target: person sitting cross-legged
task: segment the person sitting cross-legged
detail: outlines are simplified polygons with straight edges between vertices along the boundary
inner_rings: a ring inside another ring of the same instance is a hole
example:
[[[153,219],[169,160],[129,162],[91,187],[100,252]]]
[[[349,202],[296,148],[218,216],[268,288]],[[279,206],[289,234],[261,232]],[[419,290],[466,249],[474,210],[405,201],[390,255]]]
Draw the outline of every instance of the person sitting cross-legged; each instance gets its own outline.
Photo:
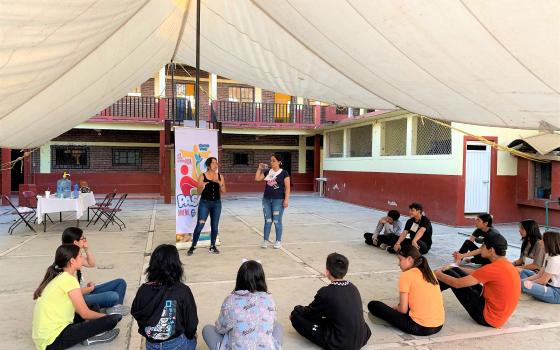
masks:
[[[499,328],[505,324],[514,311],[518,303],[521,291],[519,287],[521,282],[519,274],[513,265],[506,259],[507,241],[501,234],[490,234],[484,238],[484,242],[481,247],[481,256],[490,260],[490,263],[476,270],[464,268],[446,266],[434,272],[439,281],[441,290],[451,289],[459,301],[470,315],[472,319],[483,326]]]
[[[367,305],[371,314],[388,322],[392,325],[407,333],[422,336],[432,335],[440,331],[443,326],[445,315],[442,294],[439,287],[438,281],[430,268],[426,257],[422,256],[416,247],[409,245],[404,245],[398,253],[398,264],[402,272],[400,276],[399,285],[400,298],[397,306],[391,307],[380,301],[374,300]]]
[[[391,253],[395,253],[399,251],[402,245],[411,244],[419,250],[421,254],[425,254],[430,250],[432,243],[432,226],[430,221],[423,213],[423,206],[419,203],[411,203],[409,206],[409,212],[410,218],[406,223],[404,229],[396,241],[390,241],[386,239],[383,242],[379,241],[381,243],[385,243],[389,246],[386,250]],[[410,238],[406,237],[410,234]]]
[[[544,249],[546,254],[544,267],[537,273],[530,269],[526,269],[521,272],[522,285],[521,286],[523,292],[530,295],[539,300],[549,303],[556,304],[560,304],[560,233],[552,231],[548,231],[543,234]]]
[[[456,264],[460,264],[462,260],[466,258],[470,258],[469,262],[474,264],[485,265],[491,262],[487,259],[480,256],[480,247],[475,244],[474,242],[481,243],[485,236],[491,233],[500,233],[492,225],[492,216],[486,212],[477,216],[475,220],[475,230],[463,244],[460,249],[452,254]]]
[[[396,210],[393,209],[388,212],[386,216],[379,219],[378,223],[373,233],[368,232],[364,233],[365,243],[371,245],[384,249],[388,246],[386,243],[382,243],[387,239],[388,241],[397,242],[399,235],[402,231],[402,223],[399,219],[401,214]],[[386,237],[380,237],[385,235]]]
[[[358,350],[366,344],[372,333],[364,319],[361,296],[357,288],[351,283],[343,279],[348,270],[348,259],[343,255],[336,253],[331,253],[327,258],[325,275],[332,282],[328,285],[319,289],[314,299],[310,305],[306,306],[297,305],[290,315],[291,322],[296,331],[309,340],[324,349],[339,350]]]

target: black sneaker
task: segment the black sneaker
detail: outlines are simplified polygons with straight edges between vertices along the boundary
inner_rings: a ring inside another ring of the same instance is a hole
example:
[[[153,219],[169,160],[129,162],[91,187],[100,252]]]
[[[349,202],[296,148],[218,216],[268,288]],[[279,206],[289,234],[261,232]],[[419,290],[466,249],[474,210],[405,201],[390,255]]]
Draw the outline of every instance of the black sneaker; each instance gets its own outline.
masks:
[[[387,246],[386,251],[392,254],[397,254],[397,253],[393,248],[392,246],[389,247],[388,248]]]
[[[188,257],[189,256],[193,255],[194,251],[195,253],[196,247],[197,246],[191,246],[187,253]]]
[[[90,346],[95,344],[106,343],[110,342],[115,339],[118,335],[119,334],[119,330],[120,329],[117,328],[110,330],[94,336],[89,338],[85,340],[80,343],[84,346]]]
[[[209,253],[215,254],[219,254],[220,253],[216,246],[214,245],[215,246],[211,246],[209,249]]]

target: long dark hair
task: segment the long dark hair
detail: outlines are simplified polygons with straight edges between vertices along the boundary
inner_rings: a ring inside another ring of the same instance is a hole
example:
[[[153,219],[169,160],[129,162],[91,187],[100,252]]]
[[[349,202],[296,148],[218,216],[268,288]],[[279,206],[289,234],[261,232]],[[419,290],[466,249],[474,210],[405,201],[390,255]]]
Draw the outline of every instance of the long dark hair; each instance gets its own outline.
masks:
[[[83,230],[77,227],[68,227],[63,231],[62,236],[62,243],[65,244],[74,244],[74,241],[79,241],[82,239],[83,235]],[[81,283],[82,279],[82,274],[81,270],[77,270],[77,273],[76,271],[78,281]]]
[[[35,291],[33,295],[33,299],[35,300],[40,297],[45,287],[56,277],[62,272],[64,267],[68,265],[71,259],[75,258],[79,255],[80,249],[79,247],[73,244],[61,244],[57,249],[55,255],[54,263],[50,265],[47,269],[43,279],[39,286]]]
[[[524,252],[528,244],[530,245],[530,249],[527,255],[529,255],[536,245],[537,241],[542,239],[542,235],[540,231],[539,226],[536,221],[529,219],[528,220],[524,220],[520,222],[520,226],[525,230],[526,236],[522,238],[521,252]]]
[[[243,263],[239,268],[237,276],[236,281],[235,291],[243,290],[247,290],[252,293],[259,292],[268,292],[265,278],[265,274],[261,264],[254,260],[250,260]]]
[[[217,163],[217,158],[213,157],[208,157],[210,158],[207,158],[205,162],[206,170],[209,170],[212,162],[214,160],[216,160]]]
[[[153,282],[168,286],[181,282],[183,278],[183,265],[180,260],[178,251],[175,245],[165,244],[161,244],[152,252],[149,264],[145,272],[146,274],[146,280],[149,282]]]
[[[415,247],[410,244],[402,246],[398,254],[403,257],[407,258],[408,257],[412,257],[414,261],[413,266],[417,268],[421,271],[424,280],[429,283],[436,285],[438,285],[438,281],[431,269],[426,258],[420,254],[419,250]]]
[[[553,231],[546,231],[543,235],[543,239],[545,251],[549,256],[553,256],[560,255],[560,233]]]

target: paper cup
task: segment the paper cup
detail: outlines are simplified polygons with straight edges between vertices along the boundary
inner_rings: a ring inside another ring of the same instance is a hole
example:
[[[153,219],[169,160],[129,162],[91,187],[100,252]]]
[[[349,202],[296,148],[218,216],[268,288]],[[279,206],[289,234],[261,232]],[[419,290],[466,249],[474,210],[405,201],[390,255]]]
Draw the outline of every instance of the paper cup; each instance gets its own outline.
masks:
[[[50,196],[50,191],[45,191],[45,198],[49,198]]]

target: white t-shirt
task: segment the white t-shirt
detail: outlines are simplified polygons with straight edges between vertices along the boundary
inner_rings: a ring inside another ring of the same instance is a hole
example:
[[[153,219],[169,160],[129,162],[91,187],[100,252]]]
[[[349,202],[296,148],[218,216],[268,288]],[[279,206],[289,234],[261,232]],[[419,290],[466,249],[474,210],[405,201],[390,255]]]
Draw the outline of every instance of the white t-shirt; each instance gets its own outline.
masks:
[[[560,288],[560,255],[553,256],[549,256],[548,253],[545,258],[545,272],[551,274],[551,280],[549,284],[551,286]]]

